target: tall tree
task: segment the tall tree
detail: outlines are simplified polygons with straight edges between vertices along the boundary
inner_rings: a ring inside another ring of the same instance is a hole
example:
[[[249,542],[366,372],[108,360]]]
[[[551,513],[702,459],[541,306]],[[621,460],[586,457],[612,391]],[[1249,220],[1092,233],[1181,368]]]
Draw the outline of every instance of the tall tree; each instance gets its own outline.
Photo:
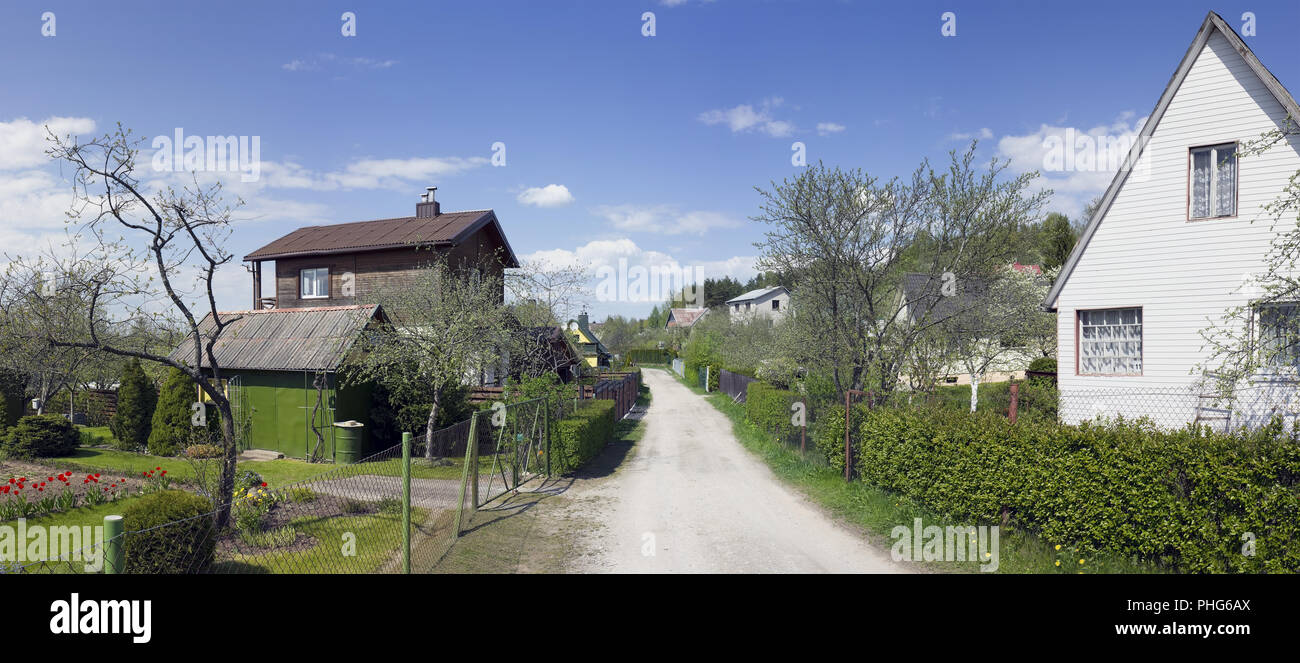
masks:
[[[350,356],[345,364],[348,381],[371,381],[384,384],[397,399],[407,402],[430,402],[425,428],[425,457],[434,458],[433,435],[446,393],[465,382],[468,377],[500,366],[503,350],[510,345],[510,314],[502,299],[502,282],[494,276],[469,277],[461,266],[448,264],[447,259],[434,256],[417,272],[408,288],[380,292],[374,301],[388,311],[391,321],[381,332],[368,335],[360,351]]]
[[[237,450],[230,401],[216,385],[223,373],[212,349],[227,327],[239,317],[221,313],[216,305],[217,272],[234,258],[224,247],[230,233],[231,214],[243,202],[225,203],[220,182],[201,186],[196,175],[185,188],[162,187],[152,193],[137,172],[140,141],[119,124],[114,132],[82,143],[77,137],[50,134],[48,156],[71,167],[75,200],[69,221],[78,225],[79,239],[61,256],[49,256],[58,267],[57,287],[88,302],[70,327],[60,308],[40,308],[40,333],[49,347],[89,350],[170,366],[195,381],[219,411],[223,452],[219,489],[224,496],[233,495]],[[122,332],[140,324],[150,327],[177,326],[186,333],[184,361],[172,359],[167,352]],[[27,258],[17,263],[34,282],[49,264]],[[230,503],[222,498],[216,512],[216,526],[223,529],[229,521]],[[211,320],[201,327],[205,311]]]
[[[1065,215],[1053,212],[1048,215],[1043,224],[1042,233],[1043,246],[1042,251],[1044,269],[1058,269],[1062,267],[1072,251],[1077,240],[1074,229],[1069,219]]]
[[[157,388],[144,372],[138,359],[133,358],[125,364],[119,383],[116,410],[110,422],[110,428],[121,449],[138,450],[147,446],[152,428],[152,420],[159,396]]]

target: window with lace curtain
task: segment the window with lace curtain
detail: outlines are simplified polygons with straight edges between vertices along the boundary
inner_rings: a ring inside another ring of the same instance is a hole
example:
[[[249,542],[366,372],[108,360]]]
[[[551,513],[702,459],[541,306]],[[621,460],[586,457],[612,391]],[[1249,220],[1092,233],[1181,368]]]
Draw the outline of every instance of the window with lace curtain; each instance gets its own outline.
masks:
[[[1204,147],[1192,148],[1190,152],[1190,174],[1189,219],[1198,219],[1236,216],[1237,173],[1236,142]]]
[[[1142,375],[1142,308],[1128,308],[1079,311],[1078,370],[1079,375]]]
[[[1257,305],[1258,337],[1261,359],[1266,366],[1277,368],[1300,368],[1300,302],[1284,302]]]

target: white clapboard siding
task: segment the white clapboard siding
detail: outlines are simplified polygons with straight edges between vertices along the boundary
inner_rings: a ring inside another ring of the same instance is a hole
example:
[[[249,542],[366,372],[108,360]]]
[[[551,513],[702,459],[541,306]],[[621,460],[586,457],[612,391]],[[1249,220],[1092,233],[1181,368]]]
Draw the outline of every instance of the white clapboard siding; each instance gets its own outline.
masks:
[[[1214,32],[1203,47],[1154,131],[1137,168],[1118,192],[1058,296],[1059,382],[1062,393],[1062,418],[1069,420],[1070,396],[1117,388],[1190,391],[1197,365],[1208,358],[1200,332],[1229,308],[1247,301],[1239,289],[1246,275],[1261,273],[1273,236],[1271,219],[1261,207],[1277,198],[1300,165],[1300,141],[1295,139],[1264,154],[1239,160],[1237,218],[1187,221],[1189,147],[1216,143],[1243,142],[1284,126],[1287,112],[1222,33]],[[1076,310],[1133,306],[1143,308],[1143,376],[1078,376],[1076,369]],[[1173,398],[1152,398],[1145,404],[1136,398],[1116,406],[1125,414],[1161,414],[1151,409],[1195,407],[1194,399],[1176,406]]]

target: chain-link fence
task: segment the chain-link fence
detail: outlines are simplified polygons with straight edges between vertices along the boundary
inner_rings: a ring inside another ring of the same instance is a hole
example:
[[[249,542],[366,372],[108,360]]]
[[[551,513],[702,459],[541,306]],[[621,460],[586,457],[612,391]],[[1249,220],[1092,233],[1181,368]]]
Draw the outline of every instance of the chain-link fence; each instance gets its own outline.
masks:
[[[43,549],[24,547],[37,554],[0,563],[0,573],[392,573],[429,571],[449,550],[476,509],[492,508],[493,501],[550,472],[550,434],[555,408],[542,398],[510,404],[498,403],[462,422],[433,433],[427,444],[423,435],[352,464],[338,466],[314,477],[272,489],[256,475],[241,471],[233,498],[227,504],[228,522],[218,527],[219,510],[212,507],[220,460],[196,465],[196,479],[182,490],[154,497],[154,508],[145,514],[125,509],[126,519],[43,533],[48,543]],[[27,532],[14,532],[18,539],[27,540]]]

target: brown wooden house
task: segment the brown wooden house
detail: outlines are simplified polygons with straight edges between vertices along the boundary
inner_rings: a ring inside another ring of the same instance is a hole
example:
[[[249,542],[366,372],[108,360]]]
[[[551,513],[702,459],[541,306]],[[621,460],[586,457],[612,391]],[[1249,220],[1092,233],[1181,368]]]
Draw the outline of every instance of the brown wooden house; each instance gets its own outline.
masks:
[[[384,288],[401,288],[413,279],[413,271],[438,256],[449,259],[454,268],[490,270],[501,278],[504,269],[520,266],[492,209],[442,213],[435,197],[436,187],[430,187],[416,206],[415,216],[299,228],[246,255],[243,261],[251,263],[253,309],[346,306],[369,302]],[[262,297],[263,262],[274,261],[274,297]]]

